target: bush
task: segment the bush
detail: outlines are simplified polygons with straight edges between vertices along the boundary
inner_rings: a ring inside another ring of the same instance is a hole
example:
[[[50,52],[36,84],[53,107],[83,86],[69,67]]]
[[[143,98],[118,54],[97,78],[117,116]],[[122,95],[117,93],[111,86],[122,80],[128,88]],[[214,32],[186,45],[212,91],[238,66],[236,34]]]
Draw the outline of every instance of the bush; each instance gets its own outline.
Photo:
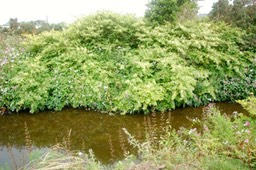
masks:
[[[164,111],[187,105],[192,106],[198,106],[212,101],[235,100],[247,97],[251,92],[255,92],[255,70],[251,69],[255,67],[254,53],[239,50],[239,45],[242,41],[243,32],[238,29],[232,28],[224,24],[217,25],[203,22],[188,22],[183,25],[177,24],[169,24],[153,28],[148,26],[141,20],[129,15],[120,15],[106,12],[86,17],[79,20],[62,32],[49,32],[31,38],[25,47],[26,51],[19,56],[19,60],[3,65],[1,74],[0,89],[0,107],[5,106],[11,110],[30,109],[31,114],[40,110],[49,109],[60,110],[66,106],[79,107],[83,106],[91,109],[110,112],[131,113],[142,111],[146,113],[152,110]]]
[[[255,117],[256,115],[256,97],[252,95],[246,99],[242,100],[238,100],[237,102],[243,106],[243,108],[247,110],[251,116]]]
[[[167,128],[165,134],[159,140],[159,141],[153,138],[147,139],[146,142],[142,143],[141,144],[128,133],[130,143],[138,148],[139,154],[138,152],[140,163],[151,162],[157,167],[162,166],[168,169],[175,169],[179,168],[186,169],[255,169],[256,165],[256,135],[254,130],[256,126],[255,119],[245,116],[241,114],[231,117],[221,113],[217,108],[211,106],[207,106],[204,113],[204,117],[202,121],[197,121],[196,126],[192,126],[191,128],[182,128],[178,131],[171,128]]]

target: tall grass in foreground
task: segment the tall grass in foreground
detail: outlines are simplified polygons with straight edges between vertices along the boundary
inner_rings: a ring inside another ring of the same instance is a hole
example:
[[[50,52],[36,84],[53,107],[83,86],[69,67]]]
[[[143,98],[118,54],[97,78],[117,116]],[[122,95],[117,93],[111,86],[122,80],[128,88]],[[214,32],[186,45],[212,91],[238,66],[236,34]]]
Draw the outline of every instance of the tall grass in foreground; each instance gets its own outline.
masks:
[[[240,169],[256,169],[256,121],[255,117],[246,116],[240,113],[235,114],[231,117],[221,113],[214,105],[208,105],[204,110],[204,114],[203,119],[197,121],[189,128],[182,128],[179,130],[174,130],[171,126],[165,127],[165,133],[158,139],[148,130],[146,134],[147,139],[143,142],[139,141],[125,129],[122,129],[128,137],[129,144],[138,149],[137,155],[126,155],[126,158],[120,161],[117,161],[110,165],[104,165],[95,158],[91,150],[88,155],[80,152],[75,153],[59,147],[55,148],[32,159],[30,163],[20,169],[42,169],[46,170],[59,169],[114,169],[118,170],[125,169],[133,170],[146,169],[214,169],[223,169],[227,170]],[[246,103],[251,102],[250,106],[256,106],[256,102],[253,100],[247,100]]]

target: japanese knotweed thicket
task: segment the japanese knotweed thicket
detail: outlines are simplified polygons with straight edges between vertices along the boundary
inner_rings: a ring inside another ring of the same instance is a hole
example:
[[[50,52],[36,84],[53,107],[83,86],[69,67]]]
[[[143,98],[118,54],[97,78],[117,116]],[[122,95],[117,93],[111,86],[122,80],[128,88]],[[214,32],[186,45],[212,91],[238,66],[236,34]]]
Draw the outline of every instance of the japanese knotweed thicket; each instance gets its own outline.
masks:
[[[215,24],[196,21],[183,24],[169,24],[152,28],[143,21],[129,15],[120,15],[107,12],[103,12],[92,16],[88,16],[77,21],[62,32],[48,32],[31,38],[26,45],[26,51],[15,61],[7,63],[1,67],[0,86],[1,91],[0,98],[0,105],[16,111],[29,108],[31,113],[45,109],[61,110],[64,106],[78,107],[82,106],[91,109],[110,112],[131,113],[142,111],[147,112],[153,109],[162,111],[185,105],[197,106],[214,101],[233,100],[245,98],[251,93],[255,93],[255,53],[248,51],[242,51],[238,48],[243,44],[242,37],[244,33],[236,28],[232,28],[224,24]]]

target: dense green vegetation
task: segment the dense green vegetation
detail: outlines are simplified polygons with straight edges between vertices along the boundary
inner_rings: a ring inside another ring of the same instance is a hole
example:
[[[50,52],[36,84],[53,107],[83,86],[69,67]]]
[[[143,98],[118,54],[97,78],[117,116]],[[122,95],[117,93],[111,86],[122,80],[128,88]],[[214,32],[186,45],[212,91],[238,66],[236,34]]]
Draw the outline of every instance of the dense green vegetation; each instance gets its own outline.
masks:
[[[225,22],[236,26],[242,28],[247,29],[250,27],[255,27],[256,21],[256,12],[255,14],[256,6],[256,1],[254,0],[234,0],[233,3],[229,3],[229,1],[227,0],[218,0],[215,4],[214,2],[213,8],[209,15],[209,16],[211,20],[220,21],[225,21]]]
[[[247,32],[244,36],[243,38],[245,42],[243,46],[240,47],[243,49],[250,50],[256,52],[256,1],[254,0],[235,0],[231,3],[230,4],[228,0],[218,0],[213,6],[212,10],[209,14],[209,19],[212,21],[218,21],[216,22],[222,21],[232,26],[238,27],[246,31]]]
[[[30,169],[55,167],[66,169],[74,168],[111,169],[239,169],[256,169],[255,99],[254,95],[256,91],[255,0],[234,0],[234,4],[229,4],[227,0],[220,0],[214,5],[209,17],[211,21],[186,21],[195,17],[196,11],[195,0],[150,0],[144,19],[139,19],[129,15],[120,15],[109,12],[104,12],[82,18],[61,32],[56,31],[45,23],[36,22],[24,23],[19,23],[14,19],[10,20],[10,26],[8,30],[0,28],[0,108],[8,109],[14,111],[29,109],[31,113],[46,109],[60,110],[67,106],[76,107],[83,107],[104,112],[113,112],[123,114],[141,112],[147,113],[152,110],[161,111],[171,110],[177,107],[205,105],[215,101],[237,101],[245,107],[250,113],[250,117],[235,113],[232,118],[222,114],[215,108],[208,105],[205,109],[203,121],[198,121],[195,127],[188,129],[183,128],[177,131],[168,126],[165,134],[159,139],[154,136],[153,128],[145,135],[153,137],[141,143],[132,136],[124,129],[129,138],[130,144],[138,149],[138,156],[130,155],[124,160],[108,166],[103,165],[94,158],[84,154],[75,155],[68,152],[58,151],[48,152],[42,156],[34,158],[25,168]],[[26,41],[18,34],[37,34],[44,31],[35,29],[38,24],[44,29],[48,31],[36,36],[26,37]]]
[[[236,101],[243,106],[250,114],[251,117],[255,117],[256,115],[256,97],[252,96],[248,97],[247,99],[241,100]]]
[[[152,24],[164,24],[169,22],[180,21],[195,19],[197,14],[197,6],[196,1],[198,0],[152,0],[147,4],[148,8],[145,13],[145,18]]]
[[[96,15],[86,17],[79,20],[61,32],[49,32],[31,38],[24,47],[25,51],[19,54],[18,58],[4,63],[1,67],[0,84],[0,106],[4,106],[12,110],[30,109],[31,114],[39,110],[50,109],[61,110],[64,106],[84,107],[96,110],[111,112],[130,113],[141,111],[147,112],[151,110],[157,110],[162,111],[181,106],[197,106],[214,101],[233,100],[246,98],[251,93],[255,93],[256,66],[255,53],[239,49],[244,42],[242,38],[245,33],[239,29],[230,27],[225,24],[216,24],[199,21],[187,22],[183,24],[167,24],[153,28],[140,19],[127,15],[120,15],[108,12],[103,12]]]

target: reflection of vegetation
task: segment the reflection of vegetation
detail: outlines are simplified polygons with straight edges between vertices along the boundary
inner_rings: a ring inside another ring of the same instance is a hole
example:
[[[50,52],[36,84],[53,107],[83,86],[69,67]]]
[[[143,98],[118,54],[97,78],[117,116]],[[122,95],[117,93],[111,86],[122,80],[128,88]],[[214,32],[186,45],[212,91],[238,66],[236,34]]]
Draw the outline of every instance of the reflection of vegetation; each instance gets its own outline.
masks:
[[[32,113],[39,110],[48,109],[60,110],[65,106],[77,107],[82,106],[101,111],[129,113],[140,111],[158,110],[162,111],[185,105],[198,106],[212,101],[235,100],[247,97],[252,92],[256,93],[253,86],[255,79],[255,64],[254,53],[247,51],[240,51],[240,46],[244,33],[240,30],[228,26],[224,24],[217,25],[203,22],[188,22],[183,25],[168,24],[152,28],[142,21],[131,16],[123,16],[107,12],[86,17],[78,21],[62,32],[50,32],[32,38],[28,43],[25,51],[19,55],[19,59],[2,66],[0,86],[0,106],[5,106],[12,110],[30,109]]]
[[[129,143],[138,149],[138,155],[126,155],[125,159],[121,161],[118,161],[111,165],[104,165],[95,159],[91,151],[89,156],[80,152],[72,153],[59,148],[45,153],[40,156],[37,155],[26,167],[32,169],[41,168],[45,169],[58,167],[70,169],[89,169],[87,168],[96,169],[226,169],[256,169],[256,136],[255,127],[256,129],[255,119],[244,116],[242,114],[234,115],[232,122],[230,117],[221,114],[219,110],[211,106],[205,107],[204,119],[201,121],[197,120],[197,128],[199,124],[199,129],[192,127],[189,130],[184,128],[177,131],[171,128],[167,128],[163,136],[159,139],[157,139],[151,135],[152,131],[148,131],[146,142],[140,143],[124,129],[125,133],[128,135]]]

